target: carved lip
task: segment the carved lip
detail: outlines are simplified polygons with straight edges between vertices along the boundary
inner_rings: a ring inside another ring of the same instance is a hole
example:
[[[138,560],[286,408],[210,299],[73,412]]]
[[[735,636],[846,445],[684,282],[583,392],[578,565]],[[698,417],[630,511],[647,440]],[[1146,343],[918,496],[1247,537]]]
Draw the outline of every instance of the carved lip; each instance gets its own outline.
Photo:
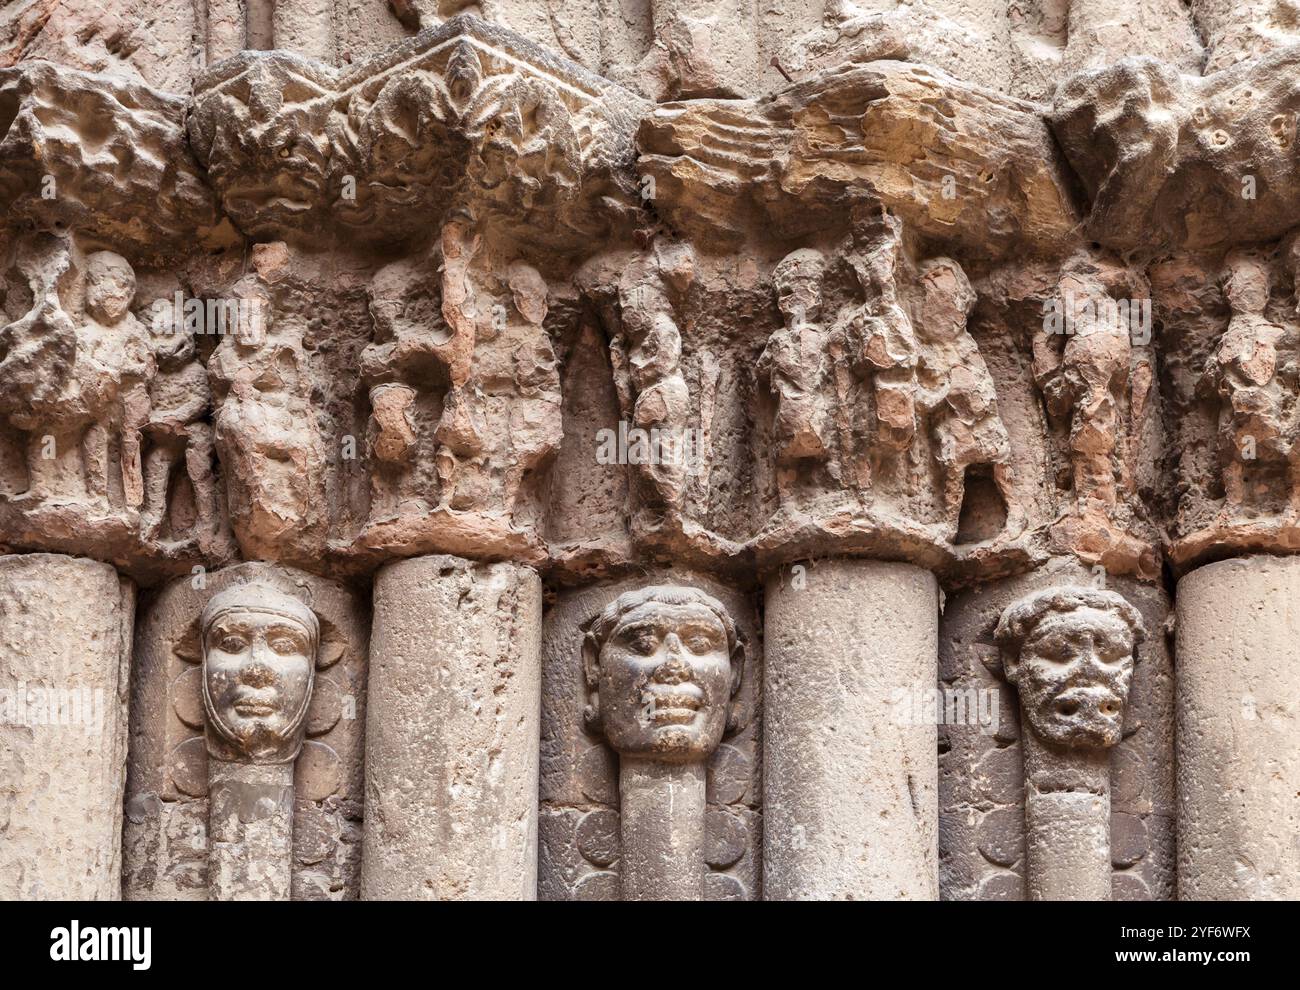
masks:
[[[260,694],[241,694],[235,698],[231,706],[236,713],[244,717],[267,717],[275,714],[278,710],[272,699]]]
[[[705,700],[703,691],[695,684],[681,684],[647,689],[649,705],[649,715],[652,721],[678,724],[691,721],[702,706]]]

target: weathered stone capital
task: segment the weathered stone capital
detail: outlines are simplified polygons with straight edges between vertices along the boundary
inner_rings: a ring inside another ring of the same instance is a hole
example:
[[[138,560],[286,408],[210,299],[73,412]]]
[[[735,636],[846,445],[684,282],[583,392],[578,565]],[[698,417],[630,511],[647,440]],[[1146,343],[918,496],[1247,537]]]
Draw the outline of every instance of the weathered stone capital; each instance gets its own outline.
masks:
[[[370,243],[398,243],[438,228],[441,218],[458,209],[482,219],[495,218],[523,240],[542,237],[550,247],[565,236],[575,242],[605,229],[634,203],[631,177],[621,173],[631,158],[632,129],[643,102],[637,96],[507,31],[467,14],[454,17],[344,72],[292,53],[246,51],[211,68],[197,80],[189,121],[190,139],[229,215],[248,235],[311,239],[331,231]],[[623,204],[610,212],[611,194]]]
[[[167,258],[198,242],[210,246],[232,240],[231,231],[218,229],[221,220],[214,198],[188,148],[184,128],[185,99],[130,80],[80,71],[38,59],[0,70],[0,202],[5,203],[9,223],[21,217],[42,231],[79,229],[143,258]]]

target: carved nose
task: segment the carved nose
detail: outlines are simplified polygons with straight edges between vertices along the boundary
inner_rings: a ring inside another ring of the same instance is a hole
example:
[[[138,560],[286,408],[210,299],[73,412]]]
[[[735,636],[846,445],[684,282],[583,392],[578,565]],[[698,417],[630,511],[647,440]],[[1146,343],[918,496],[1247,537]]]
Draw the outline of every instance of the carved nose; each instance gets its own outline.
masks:
[[[271,686],[274,682],[274,675],[269,665],[265,663],[260,651],[255,650],[252,660],[248,665],[244,666],[240,673],[240,682],[252,687],[264,687]]]
[[[669,655],[665,662],[659,665],[654,672],[653,679],[656,683],[669,684],[680,684],[690,680],[690,669],[680,655],[681,647],[680,642],[675,635],[670,635],[666,644],[669,651]]]

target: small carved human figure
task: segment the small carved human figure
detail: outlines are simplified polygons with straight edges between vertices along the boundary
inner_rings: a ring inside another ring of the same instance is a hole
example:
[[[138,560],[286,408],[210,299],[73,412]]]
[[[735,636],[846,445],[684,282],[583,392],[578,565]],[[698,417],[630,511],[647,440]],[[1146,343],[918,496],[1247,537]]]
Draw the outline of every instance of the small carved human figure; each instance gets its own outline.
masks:
[[[1296,464],[1294,427],[1286,411],[1287,390],[1279,373],[1279,347],[1285,336],[1285,329],[1263,316],[1270,297],[1270,271],[1264,259],[1247,251],[1234,250],[1224,259],[1223,292],[1233,312],[1230,321],[1204,371],[1204,385],[1221,399],[1219,430],[1225,494],[1228,508],[1241,505],[1245,499],[1244,473],[1248,461],[1286,463],[1291,510],[1300,510],[1300,465]]]
[[[622,594],[602,613],[585,637],[583,648],[584,671],[591,697],[587,722],[601,727],[612,748],[623,755],[647,757],[668,762],[702,761],[718,746],[728,725],[731,701],[741,684],[743,657],[734,622],[724,607],[713,597],[692,587],[654,586]]]
[[[129,310],[135,294],[135,274],[126,259],[106,250],[88,255],[77,279],[77,256],[69,242],[59,239],[42,239],[33,249],[28,276],[34,298],[32,311],[0,330],[3,347],[4,409],[12,425],[28,434],[28,490],[25,497],[36,500],[52,497],[87,499],[98,508],[108,508],[115,486],[110,484],[110,462],[115,448],[119,459],[122,500],[129,511],[139,507],[144,498],[140,440],[149,415],[148,383],[156,370],[147,330]],[[65,311],[61,290],[77,280],[84,288],[84,319]]]
[[[214,439],[223,464],[231,523],[246,556],[280,559],[289,545],[309,545],[325,524],[326,453],[311,398],[313,386],[308,354],[302,340],[307,327],[301,319],[272,321],[269,289],[251,276],[235,286],[234,292],[241,301],[241,331],[223,337],[207,364],[216,407]]]
[[[964,493],[967,468],[987,464],[1008,511],[1008,526],[1014,530],[1020,527],[1022,513],[1012,488],[1010,438],[998,412],[996,392],[992,378],[975,341],[966,328],[967,319],[976,302],[976,295],[960,266],[949,258],[936,258],[920,266],[921,299],[915,325],[919,346],[917,407],[928,418],[942,481],[943,517],[951,536],[956,534]]]
[[[601,732],[620,758],[620,881],[624,900],[702,900],[705,834],[706,762],[736,718],[733,702],[743,673],[743,649],[732,617],[713,596],[694,588],[661,584],[620,594],[595,620],[583,640],[582,660],[590,701],[586,714],[588,726]]]
[[[1115,591],[1080,587],[1046,589],[1022,598],[1003,613],[995,631],[1007,680],[1018,688],[1022,711],[1032,731],[1043,741],[1060,746],[1106,748],[1119,743],[1135,659],[1134,651],[1145,633],[1139,612]]]
[[[674,299],[681,299],[693,278],[693,259],[688,249],[657,243],[651,256],[629,267],[620,282],[618,296],[622,320],[621,331],[633,397],[632,426],[651,434],[666,438],[679,454],[684,448],[689,407],[689,394],[681,367],[682,341]],[[687,466],[685,457],[677,455],[651,459],[651,463],[638,465],[641,503],[653,510],[680,511],[685,493]]]
[[[135,294],[135,274],[124,258],[112,252],[100,251],[87,257],[85,307],[87,320],[80,333],[87,351],[86,375],[81,384],[91,407],[100,413],[86,435],[85,446],[89,493],[106,501],[109,495],[108,474],[110,432],[117,432],[124,500],[129,508],[138,508],[144,499],[140,439],[149,417],[148,383],[156,367],[147,330],[129,310]]]
[[[822,301],[821,286],[826,264],[823,254],[815,249],[799,249],[786,256],[774,269],[772,279],[785,325],[772,334],[760,356],[757,370],[776,398],[774,436],[778,491],[783,501],[788,497],[801,462],[825,460],[828,452],[827,435],[828,410],[822,388],[827,335],[819,320]]]
[[[885,211],[873,211],[854,218],[853,232],[854,250],[847,257],[867,301],[851,315],[846,328],[853,364],[874,393],[874,421],[871,432],[872,462],[878,467],[896,467],[913,444],[917,427],[916,390],[917,341],[911,321],[899,300],[897,277],[902,256],[902,230],[900,220]],[[859,479],[862,484],[870,482],[870,471]]]
[[[198,357],[193,338],[189,334],[175,331],[168,320],[166,326],[155,331],[153,343],[157,372],[149,387],[149,419],[144,431],[150,443],[144,466],[144,500],[141,513],[141,530],[146,539],[158,539],[167,515],[172,476],[178,463],[182,462],[193,492],[196,518],[194,529],[197,534],[211,534],[217,525],[218,497],[212,467],[214,451],[211,427],[204,421],[211,408],[210,393],[205,369]]]
[[[1129,381],[1132,347],[1129,328],[1116,316],[1119,312],[1098,269],[1086,262],[1069,265],[1058,280],[1058,294],[1073,321],[1073,331],[1058,352],[1052,333],[1046,326],[1034,338],[1034,377],[1044,396],[1049,414],[1059,419],[1068,417],[1070,454],[1074,478],[1073,489],[1080,508],[1093,501],[1103,512],[1117,504],[1116,474],[1125,472],[1125,466],[1115,455],[1124,426],[1122,412]]]
[[[202,690],[210,756],[228,762],[276,764],[294,761],[302,747],[306,717],[314,682],[319,622],[313,611],[297,599],[266,584],[251,583],[233,586],[212,597],[201,616]]]

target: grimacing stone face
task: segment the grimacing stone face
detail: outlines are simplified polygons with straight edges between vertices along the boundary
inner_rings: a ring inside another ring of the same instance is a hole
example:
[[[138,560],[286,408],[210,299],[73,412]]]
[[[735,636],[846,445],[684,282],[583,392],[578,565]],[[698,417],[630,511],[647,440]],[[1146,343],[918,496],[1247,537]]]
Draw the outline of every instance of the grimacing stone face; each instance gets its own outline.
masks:
[[[202,635],[204,705],[210,731],[232,758],[258,763],[280,763],[295,759],[301,747],[307,709],[313,685],[318,632],[315,620],[301,603],[267,587],[244,586],[216,595],[204,613]]]
[[[1044,741],[1064,746],[1107,748],[1120,742],[1124,712],[1134,668],[1134,651],[1141,633],[1140,622],[1133,608],[1112,592],[1082,592],[1082,600],[1066,595],[1039,595],[1035,601],[1017,603],[1007,614],[1020,610],[1018,642],[1003,657],[1008,681],[1018,686],[1022,711],[1032,730]],[[1005,616],[999,638],[1007,635]]]
[[[649,590],[618,600],[626,604],[601,642],[589,644],[587,659],[589,683],[594,681],[602,725],[610,746],[622,755],[650,757],[667,762],[690,762],[705,759],[718,746],[727,727],[729,702],[739,684],[740,664],[732,662],[733,638],[718,615],[722,607],[697,601],[666,601]]]

